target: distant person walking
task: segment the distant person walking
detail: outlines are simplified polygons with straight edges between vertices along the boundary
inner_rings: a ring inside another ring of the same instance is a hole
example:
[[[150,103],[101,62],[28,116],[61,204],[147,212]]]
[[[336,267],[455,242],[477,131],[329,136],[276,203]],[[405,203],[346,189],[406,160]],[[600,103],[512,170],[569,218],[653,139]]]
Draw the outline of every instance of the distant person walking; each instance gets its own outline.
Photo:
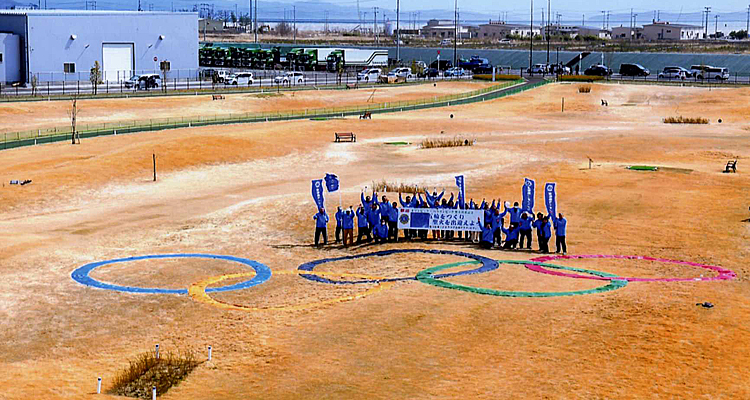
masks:
[[[318,213],[313,216],[313,218],[316,222],[315,238],[314,240],[315,246],[319,246],[319,239],[322,234],[323,240],[323,244],[326,245],[327,243],[327,225],[329,221],[329,218],[323,208],[320,208]]]

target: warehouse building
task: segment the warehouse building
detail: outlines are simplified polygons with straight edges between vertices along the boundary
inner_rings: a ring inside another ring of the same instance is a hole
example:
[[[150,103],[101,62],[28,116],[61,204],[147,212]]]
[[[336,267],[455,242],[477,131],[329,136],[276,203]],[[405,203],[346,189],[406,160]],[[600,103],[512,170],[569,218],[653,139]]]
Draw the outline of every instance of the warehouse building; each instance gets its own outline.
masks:
[[[89,81],[90,70],[98,60],[104,81],[114,82],[128,80],[133,74],[150,73],[159,73],[164,61],[168,62],[170,76],[186,78],[197,75],[198,63],[198,13],[115,11],[29,10],[0,10],[0,82],[31,82],[33,76],[40,82],[57,81]]]

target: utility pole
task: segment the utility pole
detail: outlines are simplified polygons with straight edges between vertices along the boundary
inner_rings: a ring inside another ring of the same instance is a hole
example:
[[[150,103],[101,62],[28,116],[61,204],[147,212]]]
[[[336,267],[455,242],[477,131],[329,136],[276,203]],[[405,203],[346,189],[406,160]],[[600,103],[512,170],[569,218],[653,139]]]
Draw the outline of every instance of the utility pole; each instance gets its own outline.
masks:
[[[377,32],[377,19],[378,7],[373,7],[374,12],[373,29],[373,35],[375,43],[378,43]]]
[[[254,18],[254,40],[257,45],[258,41],[258,29],[257,20],[258,14],[257,10],[258,0],[255,0]]]
[[[749,32],[750,32],[750,4],[748,7],[747,18],[746,33]]]
[[[708,24],[711,7],[703,7],[705,8],[706,18],[706,23],[705,28],[704,39],[707,39],[708,37]]]
[[[585,25],[585,14],[582,14],[582,22],[581,26],[584,27]]]
[[[397,14],[396,19],[397,17],[396,33],[397,55],[397,63],[400,62],[400,0],[397,0]]]
[[[138,11],[142,11],[141,0],[139,0],[138,3]]]
[[[547,17],[547,19],[546,34],[545,34],[547,42],[547,58],[546,62],[548,66],[550,62],[550,28],[551,6],[551,0],[548,0]]]
[[[454,36],[454,43],[453,66],[454,68],[458,67],[457,47],[459,30],[458,26],[459,24],[458,17],[458,13],[457,0],[455,0],[454,5],[454,27],[455,31]]]
[[[533,66],[533,7],[533,0],[530,0],[531,5],[530,20],[530,41],[529,62],[529,70],[530,72]]]
[[[715,20],[715,34],[714,39],[718,39],[718,20],[719,16],[718,14],[714,16]]]
[[[605,29],[606,17],[606,11],[601,11],[601,12],[603,16],[603,22],[602,29]]]
[[[297,34],[296,25],[296,5],[293,5],[293,32],[294,44],[296,44],[296,32]]]

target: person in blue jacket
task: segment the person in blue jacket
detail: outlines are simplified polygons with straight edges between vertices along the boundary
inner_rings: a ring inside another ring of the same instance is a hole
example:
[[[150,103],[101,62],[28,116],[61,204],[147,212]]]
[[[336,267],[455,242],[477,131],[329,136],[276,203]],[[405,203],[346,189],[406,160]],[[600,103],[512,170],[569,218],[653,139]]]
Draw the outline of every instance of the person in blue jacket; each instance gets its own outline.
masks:
[[[380,224],[376,226],[375,231],[375,243],[384,243],[387,241],[388,235],[388,226],[385,219],[383,219],[385,218],[381,219]]]
[[[363,206],[366,210],[370,209],[373,203],[377,203],[377,193],[373,191],[372,198],[369,196],[364,196],[364,190],[361,194],[361,202]]]
[[[537,241],[539,246],[539,251],[542,252],[543,250],[543,243],[544,239],[543,228],[544,218],[542,212],[537,212],[536,220],[532,223],[532,227],[536,230],[537,237]]]
[[[364,207],[360,205],[356,212],[358,232],[357,244],[361,243],[363,238],[366,236],[368,242],[372,240],[371,234],[368,225],[368,221],[367,212]]]
[[[506,211],[510,214],[510,221],[509,228],[511,229],[519,225],[520,225],[521,217],[522,212],[523,214],[523,210],[519,207],[519,203],[515,201],[513,208],[512,208]]]
[[[554,226],[556,238],[556,253],[560,253],[562,251],[563,255],[567,254],[566,236],[567,224],[567,220],[563,217],[562,213],[559,213],[559,217],[554,220]]]
[[[520,226],[513,227],[509,227],[509,229],[505,229],[504,227],[501,227],[502,232],[506,235],[506,239],[502,248],[506,250],[515,249],[518,242],[518,237],[520,229]]]
[[[398,204],[394,201],[388,210],[388,228],[389,226],[388,237],[389,241],[398,242]]]
[[[344,214],[342,210],[341,206],[339,206],[336,213],[335,214],[336,225],[335,232],[335,243],[337,243],[341,241],[342,226],[342,218]]]
[[[534,220],[533,213],[528,213],[524,212],[521,216],[520,225],[519,223],[520,230],[519,249],[524,249],[524,243],[526,240],[526,248],[531,250],[532,242],[532,234],[531,236],[532,228],[532,224]]]
[[[480,247],[484,249],[490,249],[493,247],[494,233],[491,223],[487,222],[483,228],[482,227],[480,242]],[[478,218],[478,223],[482,223],[481,222]]]
[[[435,190],[431,196],[427,190],[426,188],[425,190],[425,198],[427,202],[430,206],[432,208],[436,208],[435,205],[439,205],[442,198],[445,192],[445,190],[444,190],[438,195],[436,191]]]
[[[323,208],[320,208],[318,213],[313,216],[313,218],[316,222],[315,239],[315,246],[319,246],[319,239],[322,234],[323,240],[323,245],[327,244],[327,225],[329,218]]]
[[[542,238],[543,242],[540,246],[540,250],[544,253],[549,253],[549,241],[551,237],[552,233],[551,232],[552,230],[549,216],[545,216],[541,225],[543,237]]]
[[[502,247],[502,238],[501,234],[502,230],[500,229],[504,226],[503,215],[505,214],[501,214],[498,209],[494,209],[494,212],[491,216],[489,220],[493,230],[493,246],[495,241],[499,245],[497,246]]]
[[[406,195],[406,201],[402,200],[402,196],[399,191],[399,202],[403,208],[418,208],[419,204],[416,193],[413,197]],[[409,229],[404,229],[404,238],[411,240],[415,235],[413,230]]]
[[[343,246],[347,247],[349,245],[353,244],[353,232],[355,213],[350,205],[349,209],[345,210],[342,216],[343,242]]]
[[[369,228],[371,233],[375,234],[375,228],[380,224],[381,216],[381,212],[379,208],[377,203],[372,203],[370,208],[367,212],[367,217]]]

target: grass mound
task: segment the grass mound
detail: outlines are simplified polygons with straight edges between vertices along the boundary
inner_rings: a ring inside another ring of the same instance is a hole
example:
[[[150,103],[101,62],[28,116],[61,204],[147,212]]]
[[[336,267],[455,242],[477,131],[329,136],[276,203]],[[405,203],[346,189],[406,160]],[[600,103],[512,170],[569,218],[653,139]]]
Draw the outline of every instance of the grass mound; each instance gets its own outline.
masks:
[[[580,85],[582,86],[578,86],[578,93],[590,93],[592,89],[593,88],[589,85]]]
[[[377,182],[373,181],[372,186],[375,191],[385,193],[385,192],[394,193],[413,193],[418,192],[418,185],[412,184],[397,183],[388,182],[384,179],[383,181]]]
[[[475,141],[470,139],[459,137],[456,137],[448,139],[439,139],[429,138],[423,139],[420,144],[421,148],[425,149],[438,148],[458,147],[469,146],[473,146]]]
[[[600,81],[606,79],[602,76],[584,75],[560,75],[559,79],[560,81],[581,82],[587,82]]]
[[[393,142],[386,142],[383,144],[388,145],[403,146],[411,144],[409,142],[401,141],[395,141]]]
[[[164,395],[171,387],[176,385],[188,376],[199,364],[193,352],[188,351],[177,354],[168,351],[157,359],[155,351],[139,354],[134,360],[129,360],[129,366],[123,370],[115,377],[113,387],[109,390],[110,394],[146,399],[152,399],[152,387],[156,387],[158,395]]]
[[[707,124],[709,123],[708,119],[701,117],[686,117],[681,116],[677,117],[667,117],[663,119],[663,123],[668,124]]]
[[[634,165],[633,166],[629,166],[626,168],[630,170],[643,171],[658,171],[659,168],[655,166],[638,165]]]

